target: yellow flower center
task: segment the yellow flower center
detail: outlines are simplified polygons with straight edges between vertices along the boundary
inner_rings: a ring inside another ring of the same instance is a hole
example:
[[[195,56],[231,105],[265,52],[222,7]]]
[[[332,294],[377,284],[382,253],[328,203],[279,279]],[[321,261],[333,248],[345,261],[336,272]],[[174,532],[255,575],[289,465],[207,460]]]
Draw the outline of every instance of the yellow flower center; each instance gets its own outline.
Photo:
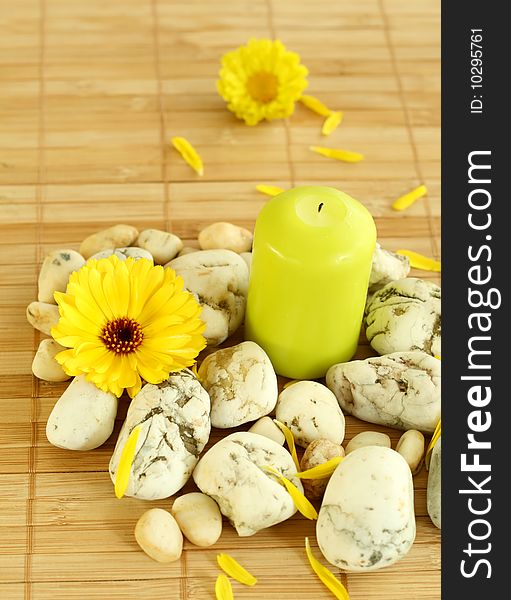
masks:
[[[264,103],[269,103],[277,97],[279,80],[275,74],[267,72],[259,72],[248,78],[246,86],[247,86],[247,91],[254,100]]]
[[[118,354],[127,354],[136,350],[141,344],[144,336],[140,324],[133,319],[126,317],[121,317],[108,322],[104,327],[100,335],[100,337],[107,349]]]

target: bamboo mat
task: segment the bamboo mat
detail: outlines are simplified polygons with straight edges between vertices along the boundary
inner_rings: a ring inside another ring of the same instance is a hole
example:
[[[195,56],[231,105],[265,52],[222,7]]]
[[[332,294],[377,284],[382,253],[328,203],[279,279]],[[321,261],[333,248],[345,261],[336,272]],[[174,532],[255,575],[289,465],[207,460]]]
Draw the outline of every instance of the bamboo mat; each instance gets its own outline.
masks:
[[[266,199],[254,190],[258,182],[286,187],[311,182],[337,186],[363,202],[375,217],[381,244],[389,249],[408,248],[439,259],[440,246],[439,77],[439,0],[139,0],[0,0],[0,286],[0,597],[5,600],[126,599],[204,600],[214,598],[215,556],[220,549],[231,552],[260,579],[253,590],[234,583],[235,598],[324,599],[332,597],[310,571],[303,550],[304,535],[314,536],[314,524],[298,517],[249,538],[239,538],[227,523],[217,546],[202,550],[187,543],[181,561],[160,566],[140,552],[132,535],[135,522],[149,504],[131,499],[116,500],[106,469],[126,406],[121,408],[115,433],[103,448],[84,453],[65,452],[48,445],[44,431],[46,418],[66,384],[48,384],[31,377],[31,360],[41,338],[25,321],[25,306],[36,297],[37,268],[48,249],[77,246],[84,236],[116,222],[169,229],[196,246],[197,231],[212,221],[225,220],[250,228]],[[253,37],[278,36],[310,69],[310,93],[346,113],[344,123],[325,143],[320,134],[321,118],[299,106],[290,120],[248,128],[228,114],[214,87],[220,54]],[[354,600],[436,599],[440,597],[440,535],[427,516],[425,500],[426,472],[414,477],[418,536],[410,554],[395,566],[371,574],[339,574]],[[198,179],[167,144],[172,135],[184,135],[196,145],[205,162],[205,177]],[[362,152],[367,158],[359,164],[338,163],[310,153],[308,145],[320,143]],[[422,183],[426,183],[430,193],[403,214],[390,210],[392,200]],[[346,441],[363,429],[384,430],[348,417]],[[358,357],[372,354],[362,339]],[[394,446],[400,433],[389,430]],[[418,276],[436,279],[431,273],[415,272]],[[151,504],[169,508],[169,500]]]

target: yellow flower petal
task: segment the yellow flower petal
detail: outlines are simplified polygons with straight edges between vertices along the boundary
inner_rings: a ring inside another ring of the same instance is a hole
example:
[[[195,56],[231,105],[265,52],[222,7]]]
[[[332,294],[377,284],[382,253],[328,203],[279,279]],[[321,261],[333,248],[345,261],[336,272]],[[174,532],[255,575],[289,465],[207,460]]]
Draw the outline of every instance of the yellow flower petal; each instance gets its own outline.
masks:
[[[225,574],[222,573],[218,575],[215,585],[215,592],[216,600],[233,600],[234,598],[231,584],[229,580]]]
[[[302,95],[300,98],[300,102],[309,109],[315,113],[321,116],[327,117],[331,115],[332,111],[323,103],[317,98],[313,96],[307,95]]]
[[[338,600],[349,600],[349,595],[344,585],[335,577],[333,573],[319,562],[312,553],[308,537],[305,537],[305,543],[306,553],[310,564],[313,570],[321,581],[331,592]]]
[[[267,185],[263,184],[259,184],[257,185],[256,186],[256,190],[260,192],[269,196],[275,196],[283,192],[285,190],[277,186]]]
[[[353,163],[363,160],[364,156],[358,152],[354,152],[340,149],[334,149],[317,146],[311,146],[309,149],[316,153],[326,157],[341,161]]]
[[[295,446],[294,437],[291,431],[285,424],[281,422],[276,419],[273,419],[276,425],[280,428],[284,435],[290,452],[298,472],[300,469],[299,461],[298,459]]]
[[[415,201],[427,194],[427,189],[425,185],[422,185],[404,195],[400,197],[392,204],[392,208],[399,211],[403,210],[407,208],[412,205]]]
[[[423,270],[437,272],[441,272],[441,262],[431,258],[429,258],[413,251],[401,249],[397,251],[397,254],[409,257],[411,267]]]
[[[243,567],[231,556],[224,553],[217,554],[217,562],[220,568],[228,575],[237,581],[248,586],[253,586],[257,583],[257,579]]]
[[[338,456],[340,457],[335,457],[329,460],[324,463],[312,468],[305,471],[299,472],[294,475],[301,479],[323,479],[331,476],[344,457]]]
[[[296,508],[302,515],[311,520],[317,520],[318,514],[315,508],[300,490],[289,480],[276,470],[267,466],[263,468],[277,477],[284,486],[290,495]]]
[[[432,452],[438,440],[441,436],[441,420],[439,420],[427,449],[425,459],[425,466],[429,471],[429,466]]]
[[[131,469],[141,428],[138,424],[131,432],[122,450],[116,473],[115,484],[115,494],[118,499],[121,499],[124,495],[128,486]]]
[[[147,259],[121,261],[114,255],[105,259],[88,261],[80,270],[72,274],[65,293],[56,293],[55,298],[59,308],[60,318],[58,324],[52,328],[52,337],[71,350],[59,353],[57,359],[66,373],[73,376],[83,374],[99,388],[119,396],[126,388],[132,398],[141,388],[141,378],[152,383],[159,383],[167,378],[171,371],[177,371],[192,365],[206,343],[203,334],[205,324],[200,318],[201,308],[194,296],[184,289],[184,282],[172,269],[155,266]]]
[[[330,135],[341,123],[343,118],[343,112],[339,111],[335,111],[330,114],[325,120],[322,127],[322,135],[326,136]]]
[[[179,153],[185,161],[198,175],[202,176],[204,172],[203,163],[201,158],[189,141],[182,137],[172,137],[171,142],[174,147]]]

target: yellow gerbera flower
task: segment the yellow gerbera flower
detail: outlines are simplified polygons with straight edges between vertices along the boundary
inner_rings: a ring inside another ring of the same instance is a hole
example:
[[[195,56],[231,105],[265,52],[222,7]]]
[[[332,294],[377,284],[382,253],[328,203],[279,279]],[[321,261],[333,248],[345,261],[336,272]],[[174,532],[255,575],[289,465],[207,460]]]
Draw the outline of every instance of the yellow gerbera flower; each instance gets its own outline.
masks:
[[[141,378],[150,383],[159,383],[165,380],[171,371],[178,371],[193,364],[197,355],[207,345],[203,334],[206,325],[199,318],[201,308],[191,293],[183,290],[184,282],[172,269],[154,265],[147,259],[122,261],[113,255],[101,260],[90,259],[79,271],[72,273],[65,293],[55,292],[55,300],[59,306],[60,320],[51,332],[55,340],[69,349],[61,352],[55,357],[67,374],[74,376],[83,374],[101,390],[113,392],[118,398],[126,387],[131,398],[141,389]]]
[[[229,109],[240,119],[244,120],[247,125],[255,125],[263,119],[270,120],[288,117],[293,113],[295,104],[308,84],[307,79],[308,69],[300,63],[300,56],[296,53],[287,51],[281,41],[265,39],[259,40],[252,39],[245,45],[224,55],[221,62],[220,79],[217,83],[218,92],[227,103]]]

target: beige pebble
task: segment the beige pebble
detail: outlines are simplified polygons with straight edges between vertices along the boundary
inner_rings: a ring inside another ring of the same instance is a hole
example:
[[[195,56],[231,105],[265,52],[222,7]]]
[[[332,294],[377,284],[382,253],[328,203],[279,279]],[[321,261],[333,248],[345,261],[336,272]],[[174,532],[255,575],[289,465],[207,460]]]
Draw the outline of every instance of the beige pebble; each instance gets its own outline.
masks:
[[[195,253],[193,252],[198,252],[199,250],[200,249],[188,246],[184,246],[180,252],[179,251],[178,256],[182,256],[188,254]]]
[[[214,545],[220,537],[222,530],[222,516],[218,506],[214,500],[205,494],[196,492],[192,492],[178,497],[174,502],[172,508],[172,514],[177,522],[182,532],[189,541],[197,546],[206,547]]]
[[[301,472],[323,464],[332,459],[339,456],[344,457],[345,453],[344,448],[340,445],[325,439],[318,439],[311,442],[306,449],[300,463]],[[319,479],[301,479],[306,496],[312,499],[318,499],[322,497],[324,493],[330,477]]]
[[[285,437],[281,430],[274,422],[270,417],[264,416],[258,420],[249,428],[248,432],[259,434],[271,439],[277,443],[283,445],[285,441]]]
[[[98,252],[111,248],[118,248],[132,245],[138,236],[138,230],[132,226],[123,224],[119,224],[100,231],[85,238],[80,247],[80,253],[87,259]]]
[[[145,512],[138,521],[135,528],[135,537],[137,542],[144,552],[154,560],[163,563],[168,563],[173,562],[179,559],[182,553],[183,541],[183,537],[175,518],[168,512],[159,508],[154,508]]]
[[[58,306],[54,304],[45,303],[45,302],[34,301],[27,306],[26,313],[28,322],[36,329],[47,335],[51,335],[51,328],[57,325],[60,317]]]
[[[45,258],[41,267],[38,280],[38,301],[56,304],[54,297],[54,291],[65,292],[71,273],[80,269],[85,263],[83,256],[74,250],[64,249],[50,252]]]
[[[200,247],[204,250],[217,249],[226,249],[231,250],[237,253],[247,252],[251,250],[253,238],[252,233],[246,229],[227,222],[217,222],[208,226],[199,233],[198,239]]]
[[[346,455],[347,455],[361,447],[370,446],[377,446],[391,448],[391,441],[389,436],[383,433],[372,431],[364,431],[354,436],[347,445],[345,451]]]
[[[89,260],[94,259],[98,260],[107,258],[114,254],[122,261],[126,260],[128,258],[133,258],[134,260],[138,260],[142,258],[148,260],[152,263],[154,263],[152,254],[145,249],[138,247],[133,246],[129,247],[124,247],[112,249],[107,249],[96,253],[89,258]]]
[[[70,375],[66,374],[61,365],[55,359],[55,355],[67,349],[52,339],[45,339],[40,342],[37,352],[34,357],[32,365],[32,371],[35,376],[43,380],[53,382],[61,382],[70,379]]]
[[[415,474],[419,469],[424,454],[425,444],[424,436],[420,431],[411,429],[405,432],[401,437],[396,447],[396,451],[402,455],[410,467],[413,474]]]
[[[147,229],[140,232],[135,245],[150,252],[156,264],[163,265],[173,259],[183,248],[183,243],[179,237],[171,233],[165,231],[154,229]]]

